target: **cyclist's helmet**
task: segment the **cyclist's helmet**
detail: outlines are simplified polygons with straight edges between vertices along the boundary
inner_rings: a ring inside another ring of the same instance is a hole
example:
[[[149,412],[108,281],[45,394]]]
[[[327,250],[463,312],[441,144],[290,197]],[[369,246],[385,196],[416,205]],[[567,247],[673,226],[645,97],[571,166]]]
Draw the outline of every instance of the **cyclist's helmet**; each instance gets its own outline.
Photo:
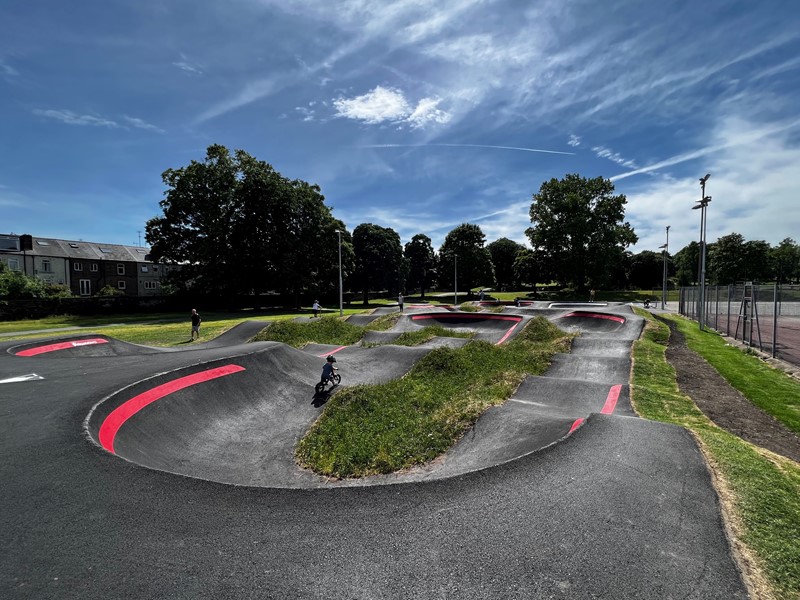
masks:
[[[330,363],[336,362],[336,360],[334,356],[332,355],[328,355],[326,360]]]

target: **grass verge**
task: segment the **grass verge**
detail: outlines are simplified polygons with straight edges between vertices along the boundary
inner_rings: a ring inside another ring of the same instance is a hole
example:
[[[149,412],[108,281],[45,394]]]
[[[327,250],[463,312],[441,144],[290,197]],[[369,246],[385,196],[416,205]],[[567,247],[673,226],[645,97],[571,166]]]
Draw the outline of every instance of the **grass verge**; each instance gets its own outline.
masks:
[[[764,411],[770,414],[800,436],[800,383],[773,368],[754,355],[746,353],[728,343],[717,333],[711,330],[700,331],[696,322],[678,316],[670,318],[686,338],[687,345],[710,363],[731,385]]]
[[[670,329],[664,324],[655,321],[649,313],[636,311],[648,320],[642,338],[634,344],[631,398],[634,407],[641,416],[686,427],[695,434],[705,453],[720,485],[724,504],[740,550],[752,560],[757,574],[763,574],[769,590],[761,590],[762,597],[785,598],[800,598],[800,475],[800,464],[760,449],[717,427],[678,389],[674,368],[664,359]],[[768,387],[772,379],[763,375],[755,358],[753,363],[747,362],[741,365],[753,379]],[[755,577],[749,580],[752,586],[759,578]]]
[[[570,337],[542,317],[533,319],[508,345],[497,346],[482,342],[474,342],[457,349],[442,347],[429,352],[404,378],[379,385],[356,386],[339,392],[327,403],[323,413],[297,447],[297,457],[302,465],[324,475],[342,478],[395,472],[430,461],[451,447],[488,407],[505,402],[527,374],[542,374],[547,368],[554,353],[568,351]]]

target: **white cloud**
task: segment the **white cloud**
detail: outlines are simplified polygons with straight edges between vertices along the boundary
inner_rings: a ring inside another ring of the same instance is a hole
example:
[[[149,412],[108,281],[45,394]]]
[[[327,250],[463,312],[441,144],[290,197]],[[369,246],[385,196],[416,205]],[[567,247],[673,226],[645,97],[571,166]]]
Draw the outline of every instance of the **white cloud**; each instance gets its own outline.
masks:
[[[159,133],[165,133],[164,130],[143,120],[142,119],[128,116],[124,116],[123,118],[127,124],[135,128],[151,131]]]
[[[420,128],[431,123],[440,124],[447,123],[451,117],[446,111],[438,108],[441,99],[431,98],[422,98],[415,107],[411,106],[401,91],[396,89],[377,86],[371,91],[363,95],[350,98],[339,98],[334,100],[333,104],[337,111],[335,116],[361,121],[372,125],[385,123],[402,124],[408,124],[412,128]]]
[[[188,73],[196,75],[202,75],[203,71],[201,67],[197,64],[190,61],[182,52],[180,55],[180,60],[172,63],[172,65]]]
[[[694,168],[696,176],[677,179],[656,178],[635,192],[626,194],[629,202],[627,214],[640,238],[635,250],[654,249],[664,243],[664,227],[670,225],[670,251],[674,253],[699,236],[700,212],[692,209],[701,194],[698,178],[709,171],[712,175],[706,185],[706,194],[713,197],[708,209],[707,240],[711,242],[732,232],[740,233],[747,240],[764,240],[774,246],[788,236],[800,242],[800,211],[796,208],[800,190],[797,167],[800,162],[800,150],[790,130],[779,131],[734,118],[719,121],[711,135],[716,152],[698,155],[704,157]]]
[[[94,126],[114,128],[121,127],[118,123],[112,120],[103,117],[99,117],[91,115],[80,115],[68,110],[38,109],[34,109],[33,114],[60,121],[66,124],[84,126]]]
[[[577,147],[580,146],[581,142],[581,138],[579,136],[572,134],[570,134],[567,144],[573,147]]]
[[[603,146],[598,146],[591,148],[597,157],[607,159],[612,161],[627,168],[636,169],[640,167],[632,160],[626,159],[616,152]]]

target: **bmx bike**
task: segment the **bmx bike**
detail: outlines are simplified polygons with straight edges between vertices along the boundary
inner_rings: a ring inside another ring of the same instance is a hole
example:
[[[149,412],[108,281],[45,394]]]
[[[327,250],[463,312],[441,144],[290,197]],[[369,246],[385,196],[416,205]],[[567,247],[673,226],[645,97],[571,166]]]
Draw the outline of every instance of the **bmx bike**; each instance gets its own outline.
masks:
[[[315,389],[315,393],[319,394],[323,392],[328,384],[332,384],[331,389],[339,384],[341,380],[341,375],[337,373],[333,373],[332,375],[328,377],[324,380],[316,384]]]

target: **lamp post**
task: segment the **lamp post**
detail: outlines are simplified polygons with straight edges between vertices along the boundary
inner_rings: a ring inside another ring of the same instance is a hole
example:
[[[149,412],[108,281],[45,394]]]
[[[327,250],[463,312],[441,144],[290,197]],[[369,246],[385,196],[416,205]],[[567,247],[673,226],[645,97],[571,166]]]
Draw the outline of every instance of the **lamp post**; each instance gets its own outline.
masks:
[[[342,267],[342,251],[341,232],[340,230],[336,230],[338,237],[338,250],[339,272],[339,299],[340,317],[344,316],[343,315],[343,290]]]
[[[454,254],[454,307],[457,307],[458,303],[457,298],[457,256],[458,255]]]
[[[669,231],[670,227],[669,224],[666,228],[666,243],[660,248],[663,248],[663,272],[662,295],[662,300],[661,307],[663,311],[666,305],[667,297],[667,291],[668,255],[668,249]]]
[[[708,205],[711,200],[711,196],[705,196],[705,185],[711,174],[709,173],[699,180],[701,185],[701,198],[692,209],[701,209],[700,244],[699,288],[698,311],[699,329],[704,331],[705,311],[705,274],[706,252],[706,210]]]

